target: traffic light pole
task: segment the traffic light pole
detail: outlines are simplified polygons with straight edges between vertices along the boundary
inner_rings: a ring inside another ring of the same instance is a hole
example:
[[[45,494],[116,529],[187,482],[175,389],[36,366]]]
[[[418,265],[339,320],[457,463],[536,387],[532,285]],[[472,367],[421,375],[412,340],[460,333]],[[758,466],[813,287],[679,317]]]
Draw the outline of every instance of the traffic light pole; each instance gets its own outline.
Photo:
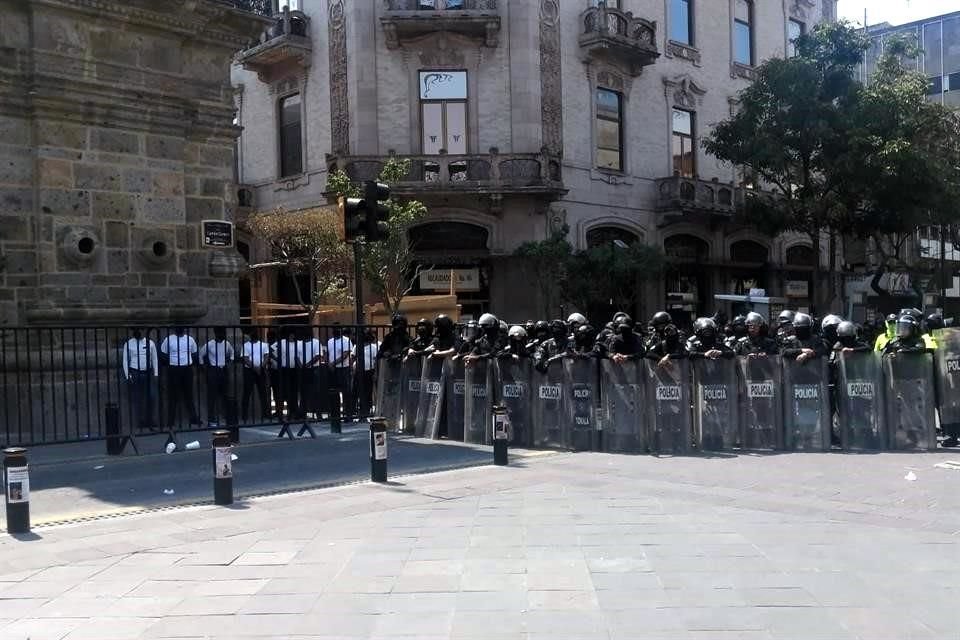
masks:
[[[360,418],[359,412],[362,406],[365,390],[364,374],[365,370],[365,317],[363,300],[362,257],[362,245],[359,239],[353,241],[355,298],[356,312],[356,337],[355,341],[357,352],[357,365],[356,386],[354,395],[358,422]],[[345,414],[351,415],[352,411]]]

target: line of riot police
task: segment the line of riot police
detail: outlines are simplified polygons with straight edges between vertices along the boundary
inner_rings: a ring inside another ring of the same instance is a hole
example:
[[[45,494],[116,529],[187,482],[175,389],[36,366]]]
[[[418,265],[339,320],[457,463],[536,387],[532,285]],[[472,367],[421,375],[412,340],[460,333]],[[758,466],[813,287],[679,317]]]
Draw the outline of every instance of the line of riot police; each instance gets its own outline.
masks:
[[[772,330],[762,315],[752,312],[724,324],[722,316],[698,318],[689,337],[684,336],[666,312],[658,312],[646,323],[636,323],[622,312],[597,331],[582,314],[574,313],[566,320],[530,322],[510,327],[489,313],[459,326],[446,316],[417,321],[412,339],[405,317],[397,315],[378,352],[378,411],[406,434],[489,444],[492,404],[504,403],[511,418],[513,442],[517,445],[632,452],[675,452],[736,449],[825,450],[833,446],[856,450],[935,449],[938,417],[949,447],[960,433],[960,397],[950,392],[960,381],[960,333],[928,318],[926,324],[938,331],[938,338],[923,333],[919,311],[905,310],[895,318],[880,351],[867,344],[856,325],[832,314],[817,322],[806,313],[783,311]]]

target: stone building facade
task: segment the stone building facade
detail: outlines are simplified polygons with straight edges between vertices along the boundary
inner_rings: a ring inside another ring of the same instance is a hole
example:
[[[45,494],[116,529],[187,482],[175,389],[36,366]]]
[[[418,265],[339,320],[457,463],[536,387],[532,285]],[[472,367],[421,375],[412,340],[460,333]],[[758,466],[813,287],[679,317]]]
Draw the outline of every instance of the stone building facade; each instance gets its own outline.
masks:
[[[228,74],[233,54],[254,39],[269,21],[249,10],[259,7],[254,0],[0,0],[0,251],[0,324],[89,324],[237,322],[237,271],[242,262],[233,248],[217,251],[201,248],[200,220],[231,220],[236,199],[234,145],[239,129],[233,125],[234,100]]]
[[[737,91],[747,86],[757,62],[789,52],[791,37],[823,20],[835,20],[834,0],[456,0],[282,0],[280,24],[254,48],[240,53],[233,71],[242,134],[239,147],[239,180],[248,188],[250,209],[297,208],[323,203],[327,172],[341,167],[358,180],[372,178],[391,154],[412,159],[411,175],[394,190],[424,200],[431,212],[423,225],[411,230],[422,263],[442,270],[459,269],[472,285],[458,292],[467,314],[490,310],[514,319],[558,314],[558,309],[543,309],[535,284],[524,285],[525,273],[512,254],[522,242],[543,239],[565,223],[576,248],[611,242],[645,242],[661,246],[674,262],[664,279],[650,285],[638,314],[669,305],[680,320],[713,311],[714,295],[763,288],[771,295],[793,294],[801,307],[816,255],[806,239],[768,237],[733,224],[733,212],[743,195],[737,170],[705,154],[698,144],[712,124],[730,115]]]

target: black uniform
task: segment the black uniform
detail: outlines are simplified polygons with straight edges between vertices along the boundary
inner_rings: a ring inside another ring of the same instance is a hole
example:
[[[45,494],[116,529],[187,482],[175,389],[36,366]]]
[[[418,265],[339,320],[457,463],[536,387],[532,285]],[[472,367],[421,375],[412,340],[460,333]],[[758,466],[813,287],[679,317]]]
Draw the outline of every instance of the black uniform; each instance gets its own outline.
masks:
[[[748,336],[741,339],[737,342],[735,351],[737,355],[744,356],[754,354],[777,355],[779,351],[776,340],[772,339],[763,333],[754,337]]]

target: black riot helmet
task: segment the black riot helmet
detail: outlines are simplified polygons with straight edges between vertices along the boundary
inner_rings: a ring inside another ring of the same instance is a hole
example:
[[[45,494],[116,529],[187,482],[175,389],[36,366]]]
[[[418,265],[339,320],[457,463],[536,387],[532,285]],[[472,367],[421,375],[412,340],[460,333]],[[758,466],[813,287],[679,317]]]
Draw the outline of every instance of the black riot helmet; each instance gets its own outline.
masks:
[[[616,325],[615,329],[617,333],[624,337],[629,337],[633,333],[633,329],[632,322],[631,323],[628,318],[624,321],[623,321]]]
[[[713,346],[717,338],[717,326],[715,321],[711,318],[705,317],[701,317],[696,320],[693,326],[694,333],[699,340],[706,346]]]
[[[532,334],[536,339],[543,340],[549,338],[550,328],[550,323],[544,320],[536,321]]]
[[[528,337],[534,336],[536,323],[532,320],[528,320],[523,323],[523,328]]]
[[[452,335],[455,327],[454,323],[451,318],[442,314],[436,317],[434,324],[437,334],[441,336],[448,336]]]
[[[399,313],[395,313],[391,318],[391,325],[394,329],[399,330],[404,330],[408,327],[408,322],[407,318],[403,315]]]
[[[789,310],[782,310],[778,316],[777,321],[777,326],[781,328],[790,325],[792,326],[793,321],[796,315],[796,312]]]
[[[930,314],[925,321],[925,326],[927,331],[930,332],[945,328],[944,327],[944,322],[942,316],[938,314]]]
[[[665,327],[673,321],[670,314],[665,311],[659,311],[654,314],[651,319],[650,324],[657,332],[662,332]]]
[[[813,331],[813,318],[809,315],[805,313],[796,313],[793,319],[792,325],[794,329],[794,333],[798,339],[805,340],[811,338]]]
[[[416,325],[416,332],[418,337],[425,338],[430,338],[432,335],[432,326],[430,322],[425,318],[421,318]]]
[[[896,326],[896,337],[899,339],[915,339],[919,334],[919,325],[913,315],[908,313],[900,316],[898,319]]]
[[[595,343],[596,330],[588,324],[584,324],[577,327],[574,333],[574,339],[578,347],[590,347]]]
[[[733,335],[738,338],[743,337],[747,334],[746,321],[746,316],[742,315],[739,315],[734,317],[732,321]]]
[[[898,320],[899,316],[896,314],[890,313],[892,314],[887,315],[885,321],[886,325],[890,326],[894,326]]]
[[[843,347],[855,347],[857,340],[858,328],[853,322],[847,321],[842,321],[837,327],[837,336],[838,340]]]
[[[479,326],[476,320],[470,320],[464,328],[463,332],[463,336],[465,340],[469,341],[473,341],[477,339],[480,335],[480,331]]]
[[[550,322],[550,331],[553,338],[566,340],[567,335],[567,324],[562,320],[556,319]]]
[[[612,321],[615,326],[620,324],[624,322],[632,323],[630,316],[624,312],[618,312],[613,316]]]
[[[672,348],[678,344],[680,337],[678,328],[672,323],[669,323],[663,327],[663,337],[669,348]]]
[[[843,320],[840,316],[834,314],[826,315],[821,322],[821,335],[831,344],[837,340],[837,328]]]
[[[751,312],[746,315],[745,322],[747,330],[750,335],[757,336],[761,335],[764,331],[767,325],[766,319],[760,314],[756,312]]]

